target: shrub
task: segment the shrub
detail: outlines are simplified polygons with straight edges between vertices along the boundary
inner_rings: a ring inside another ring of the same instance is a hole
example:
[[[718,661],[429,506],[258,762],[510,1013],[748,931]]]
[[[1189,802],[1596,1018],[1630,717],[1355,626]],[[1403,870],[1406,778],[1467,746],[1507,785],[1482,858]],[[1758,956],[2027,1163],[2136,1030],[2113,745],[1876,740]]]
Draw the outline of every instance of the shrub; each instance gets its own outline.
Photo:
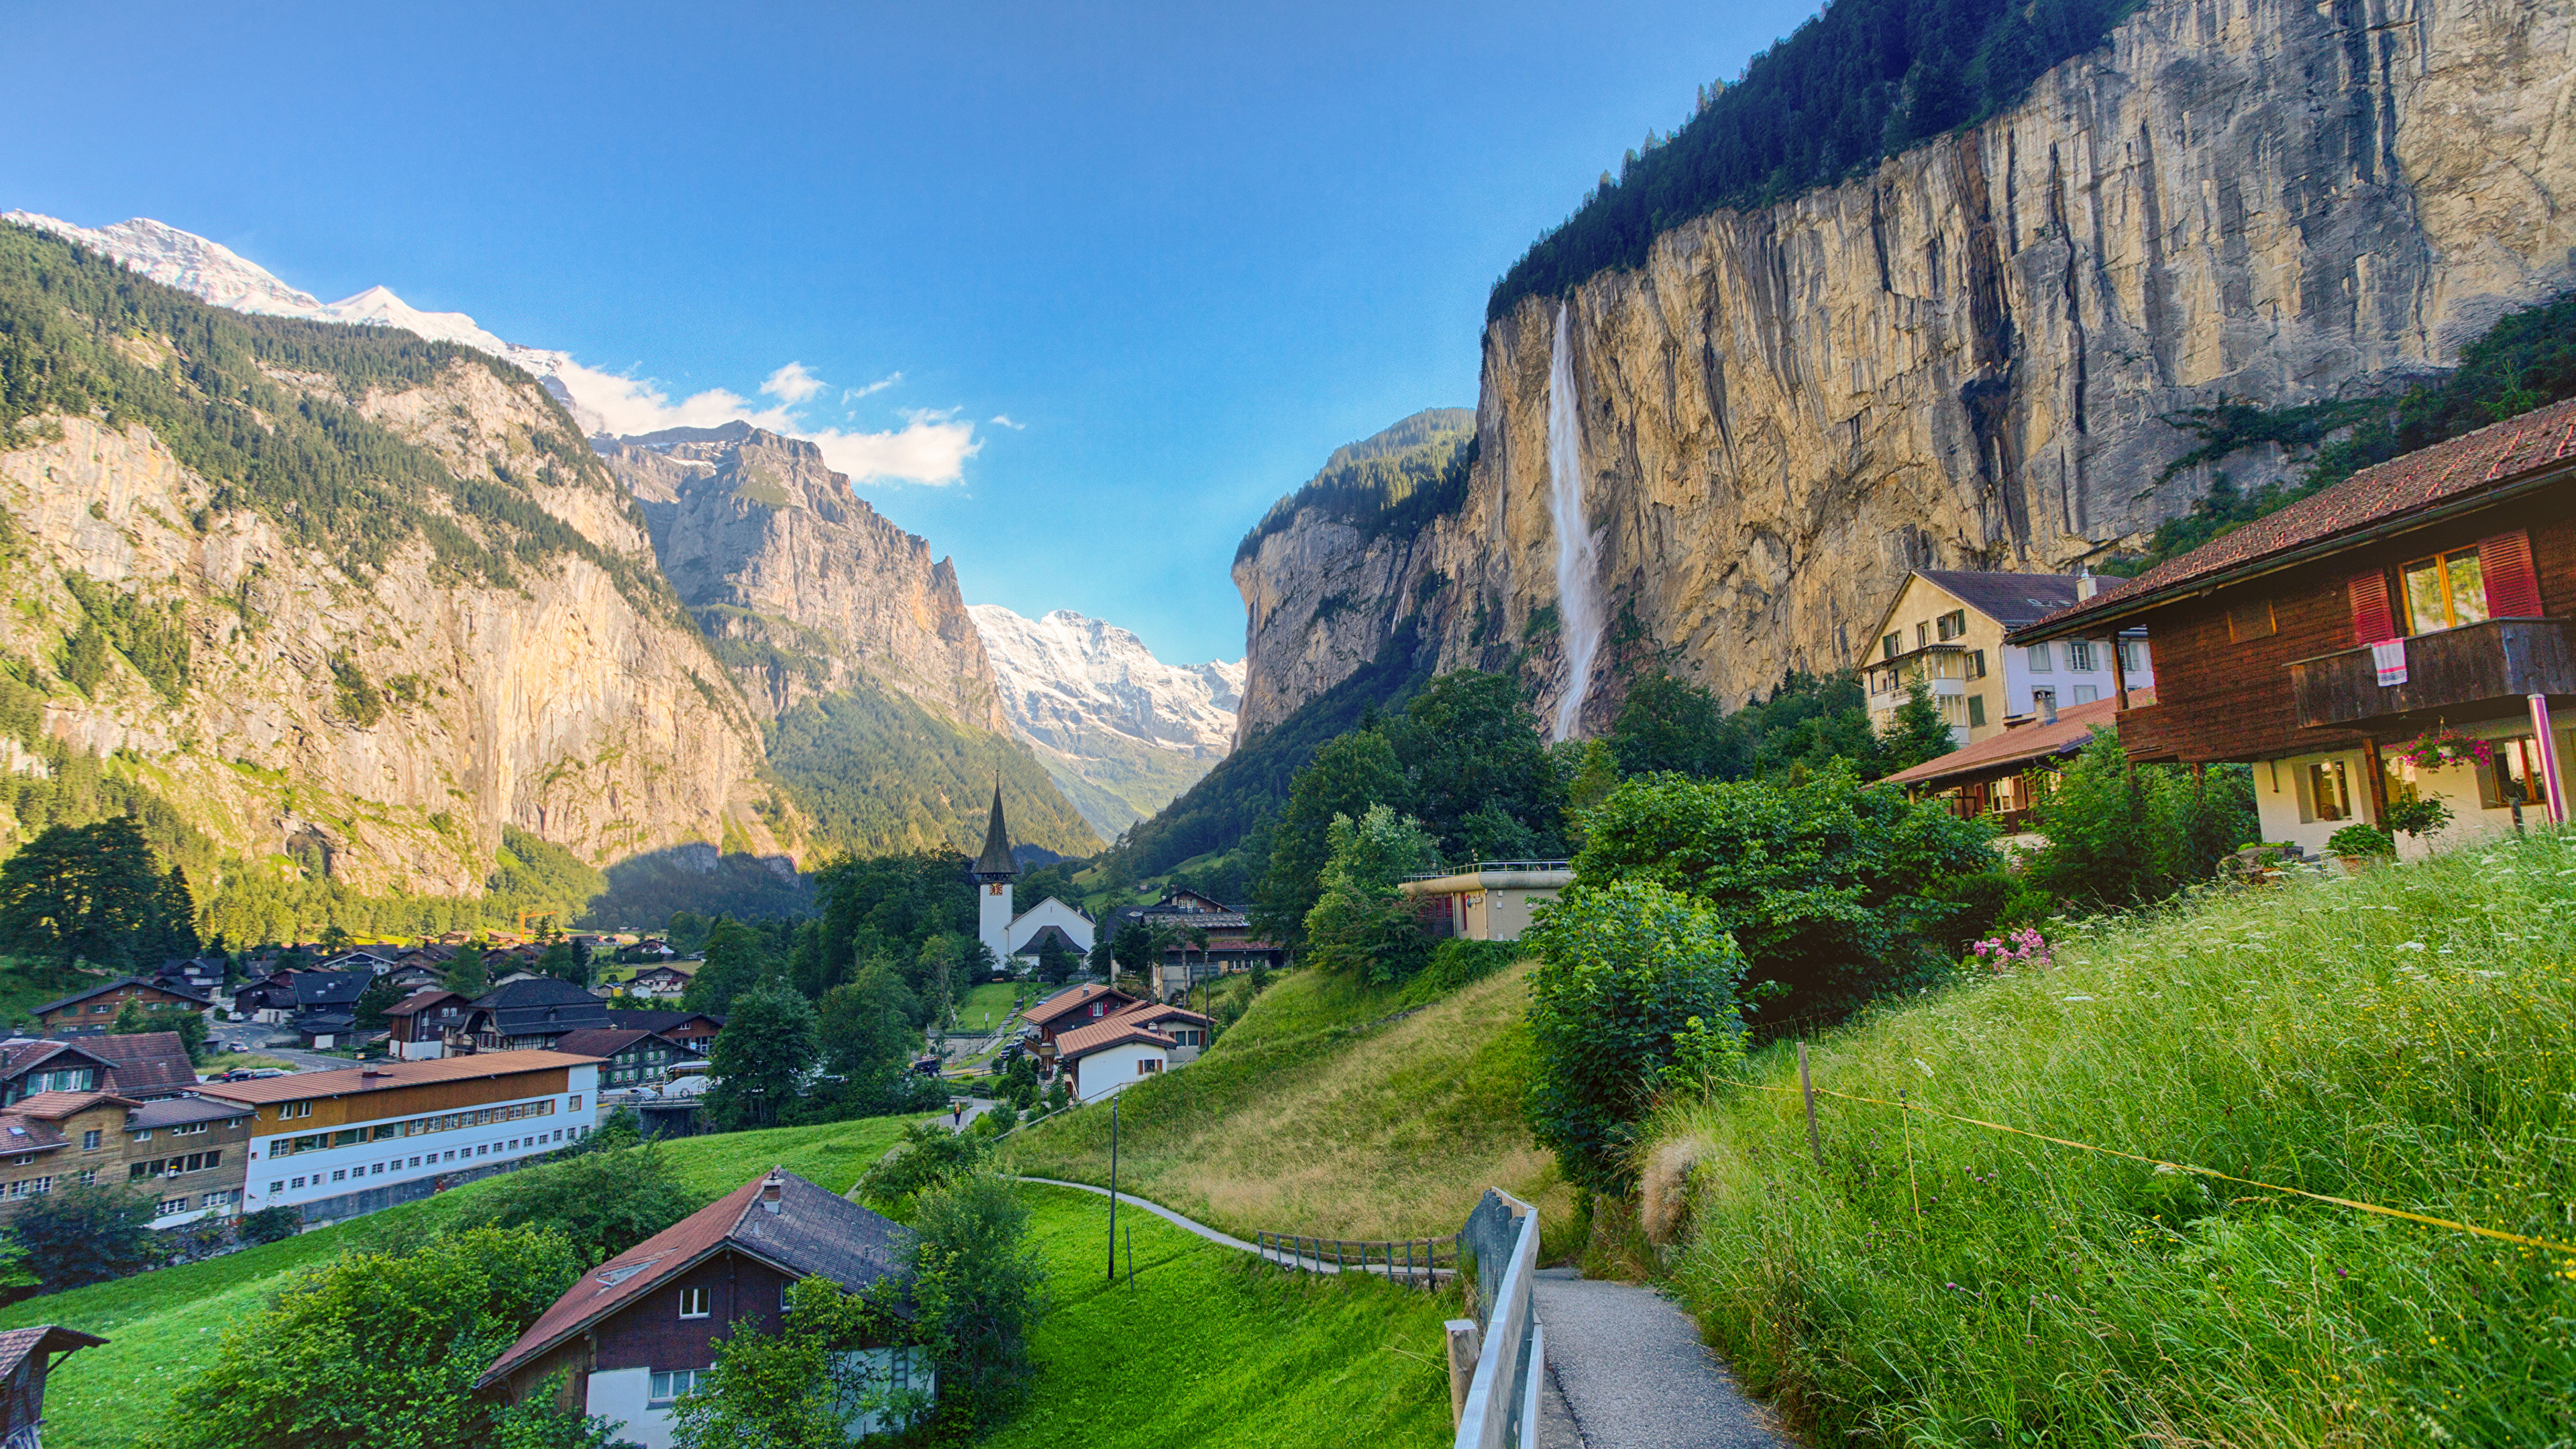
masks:
[[[1481,941],[1450,937],[1439,941],[1430,950],[1428,964],[1414,982],[1408,998],[1426,1003],[1511,966],[1528,954],[1527,948],[1514,941]]]
[[[267,1244],[295,1236],[302,1231],[301,1211],[291,1207],[279,1206],[245,1214],[238,1220],[237,1233],[243,1243],[253,1245]]]
[[[682,1220],[702,1204],[681,1182],[667,1157],[656,1147],[648,1145],[609,1152],[591,1153],[510,1173],[477,1194],[456,1220],[456,1226],[502,1228],[529,1226],[550,1228],[565,1238],[588,1263],[602,1262]]]
[[[1397,893],[1397,884],[1408,874],[1429,868],[1437,860],[1433,842],[1415,821],[1382,804],[1370,806],[1359,819],[1337,814],[1328,828],[1331,855],[1322,873],[1322,895],[1306,918],[1309,963],[1322,972],[1345,975],[1377,986],[1409,979],[1428,959],[1431,943],[1411,903]]]
[[[9,1230],[27,1253],[25,1265],[48,1293],[124,1277],[159,1264],[166,1256],[166,1246],[150,1227],[156,1205],[150,1198],[120,1186],[78,1186],[27,1201]]]
[[[1528,1020],[1537,1058],[1525,1108],[1534,1138],[1555,1151],[1566,1177],[1585,1190],[1625,1194],[1635,1182],[1629,1147],[1653,1095],[1675,1075],[1703,1074],[1739,1049],[1742,1033],[1734,996],[1745,962],[1709,907],[1651,881],[1629,879],[1603,888],[1578,882],[1538,910],[1536,923],[1525,936],[1542,963],[1532,977]]]
[[[2217,766],[2195,775],[2174,767],[2131,765],[2111,732],[2098,730],[2036,808],[2036,828],[2048,843],[2028,858],[2025,875],[2032,887],[2049,897],[2096,909],[2116,909],[2165,900],[2187,885],[2210,878],[2219,860],[2257,828],[2250,771],[2244,766]]]
[[[976,1426],[990,1425],[1022,1401],[1035,1372],[1027,1335],[1047,1310],[1046,1269],[1028,1234],[1030,1214],[1015,1185],[987,1171],[963,1173],[923,1194],[914,1220],[910,1259],[915,1322],[938,1358],[943,1394],[958,1417]]]
[[[2338,829],[2328,839],[2325,846],[2326,853],[2349,856],[2393,856],[2396,850],[2393,834],[2371,825],[2357,822]]]
[[[953,1130],[935,1121],[912,1123],[894,1149],[862,1175],[856,1189],[873,1208],[899,1219],[908,1219],[917,1197],[974,1170],[983,1162],[986,1140]]]

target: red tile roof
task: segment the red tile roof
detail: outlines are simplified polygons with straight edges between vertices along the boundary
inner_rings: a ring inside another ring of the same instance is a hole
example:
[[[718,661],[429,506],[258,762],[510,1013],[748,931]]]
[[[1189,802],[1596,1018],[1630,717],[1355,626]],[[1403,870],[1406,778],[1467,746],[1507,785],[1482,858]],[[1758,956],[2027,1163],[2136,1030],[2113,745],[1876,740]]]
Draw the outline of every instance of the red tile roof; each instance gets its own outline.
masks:
[[[76,1092],[48,1091],[31,1095],[12,1105],[10,1111],[46,1121],[58,1121],[104,1102],[113,1102],[129,1108],[139,1108],[142,1104],[135,1100],[107,1092]]]
[[[1133,1002],[1133,998],[1104,985],[1093,983],[1063,992],[1027,1010],[1023,1017],[1028,1023],[1041,1026],[1054,1022],[1071,1012],[1105,996],[1116,995],[1123,1002]]]
[[[24,1114],[14,1107],[0,1111],[0,1155],[50,1150],[66,1146],[68,1141],[61,1132],[42,1119]]]
[[[2078,751],[2089,738],[2094,725],[2111,726],[2119,706],[2116,696],[2060,709],[2055,723],[2032,723],[2015,727],[1886,777],[1883,783],[1899,785],[1934,784],[1958,777],[1993,774],[2019,765]],[[2139,688],[2129,691],[2131,708],[2154,704],[2154,690]]]
[[[2126,614],[2171,595],[2211,584],[2239,570],[2262,565],[2293,551],[2328,551],[2339,538],[2371,532],[2413,514],[2509,485],[2547,480],[2576,458],[2576,399],[2547,406],[2375,466],[2208,543],[2009,635],[2013,643],[2061,637],[2096,619]]]
[[[1204,1026],[1213,1026],[1213,1018],[1177,1005],[1160,1005],[1150,1002],[1141,1002],[1112,1014],[1106,1021],[1123,1021],[1138,1025],[1147,1025],[1164,1020],[1183,1019]]]
[[[30,1355],[64,1353],[85,1348],[105,1345],[108,1340],[85,1332],[57,1325],[49,1324],[0,1332],[0,1381],[7,1381]]]
[[[1068,1062],[1103,1049],[1133,1041],[1139,1041],[1169,1049],[1178,1046],[1176,1041],[1145,1026],[1113,1016],[1107,1019],[1062,1033],[1056,1039],[1059,1062]]]
[[[821,1273],[854,1293],[899,1270],[908,1230],[783,1168],[774,1167],[685,1219],[590,1271],[560,1298],[476,1380],[477,1389],[490,1386],[584,1328],[632,1304],[686,1269],[728,1246],[757,1256],[796,1278]],[[782,1187],[777,1212],[764,1211],[760,1200],[763,1184],[775,1175]]]
[[[208,1082],[199,1087],[201,1094],[254,1104],[348,1095],[437,1082],[537,1072],[598,1063],[599,1058],[546,1050],[493,1052],[425,1061],[388,1060],[365,1068],[303,1073],[241,1082]]]

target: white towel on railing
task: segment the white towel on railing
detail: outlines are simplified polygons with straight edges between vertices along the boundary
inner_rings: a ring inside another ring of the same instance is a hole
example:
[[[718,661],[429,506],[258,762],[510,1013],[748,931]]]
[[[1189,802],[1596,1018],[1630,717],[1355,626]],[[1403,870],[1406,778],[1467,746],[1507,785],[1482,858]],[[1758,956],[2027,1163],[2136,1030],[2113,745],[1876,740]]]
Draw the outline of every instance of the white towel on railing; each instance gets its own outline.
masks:
[[[2404,639],[2393,639],[2375,643],[2371,647],[2378,683],[2382,688],[2407,683],[2408,671]]]

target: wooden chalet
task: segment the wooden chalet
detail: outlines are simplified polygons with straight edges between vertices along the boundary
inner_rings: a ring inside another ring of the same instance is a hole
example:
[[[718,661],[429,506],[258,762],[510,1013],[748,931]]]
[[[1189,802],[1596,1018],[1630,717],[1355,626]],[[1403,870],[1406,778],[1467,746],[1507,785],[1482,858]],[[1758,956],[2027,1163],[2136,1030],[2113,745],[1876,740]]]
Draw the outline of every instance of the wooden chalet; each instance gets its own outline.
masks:
[[[1902,788],[1910,799],[1937,799],[1961,819],[1987,818],[2008,835],[2026,829],[2038,800],[2044,796],[2057,770],[2092,739],[2095,728],[2115,728],[2118,700],[2104,699],[2053,712],[2054,717],[2030,720],[1953,752],[1890,775],[1882,783]],[[2140,707],[2154,702],[2152,690],[2131,690],[2132,704]]]

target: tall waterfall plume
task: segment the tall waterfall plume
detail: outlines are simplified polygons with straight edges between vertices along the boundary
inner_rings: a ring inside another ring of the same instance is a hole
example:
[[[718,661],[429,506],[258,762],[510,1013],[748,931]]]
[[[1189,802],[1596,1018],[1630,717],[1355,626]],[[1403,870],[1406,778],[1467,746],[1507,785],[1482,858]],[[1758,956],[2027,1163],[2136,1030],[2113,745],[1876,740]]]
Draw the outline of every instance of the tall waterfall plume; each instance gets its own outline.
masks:
[[[1554,331],[1548,401],[1548,453],[1551,511],[1556,539],[1556,576],[1561,628],[1569,675],[1556,709],[1553,738],[1561,740],[1571,737],[1590,687],[1592,666],[1603,631],[1603,605],[1599,593],[1597,550],[1585,511],[1578,390],[1573,372],[1568,308],[1561,302]]]

